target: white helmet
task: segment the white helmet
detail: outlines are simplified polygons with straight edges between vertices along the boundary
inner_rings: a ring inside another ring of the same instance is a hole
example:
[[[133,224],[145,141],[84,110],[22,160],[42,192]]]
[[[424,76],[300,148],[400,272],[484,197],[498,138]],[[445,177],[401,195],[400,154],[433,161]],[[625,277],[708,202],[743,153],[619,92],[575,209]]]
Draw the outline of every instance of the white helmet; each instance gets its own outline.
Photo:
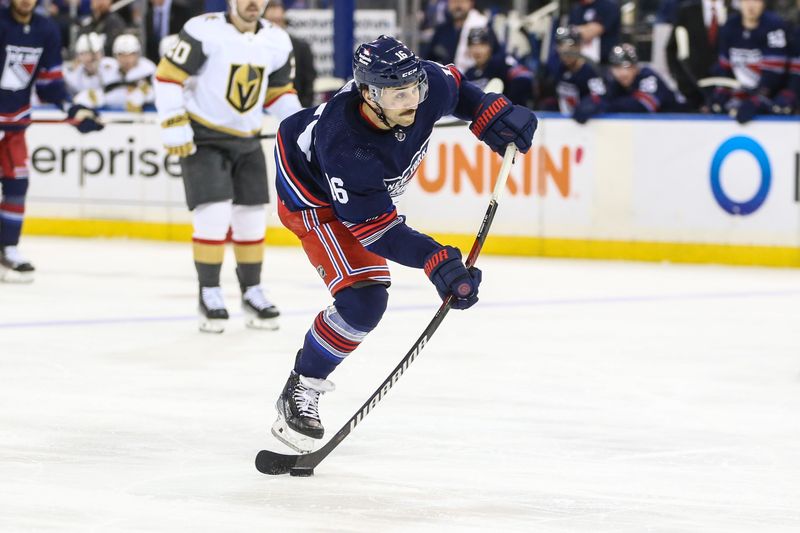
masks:
[[[112,51],[114,55],[123,54],[141,53],[141,45],[137,37],[131,34],[120,34],[114,41]]]
[[[75,54],[88,53],[98,53],[103,51],[105,36],[92,32],[85,34],[79,36],[75,44]]]

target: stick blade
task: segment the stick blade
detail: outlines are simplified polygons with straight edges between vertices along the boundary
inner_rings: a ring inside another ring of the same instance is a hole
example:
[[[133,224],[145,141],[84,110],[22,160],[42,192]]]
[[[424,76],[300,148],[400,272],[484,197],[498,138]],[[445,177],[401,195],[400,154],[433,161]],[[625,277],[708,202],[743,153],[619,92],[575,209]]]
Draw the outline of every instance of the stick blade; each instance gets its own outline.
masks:
[[[280,475],[289,473],[297,463],[299,456],[295,455],[289,455],[281,454],[267,450],[260,450],[256,456],[255,465],[259,472],[270,475]]]

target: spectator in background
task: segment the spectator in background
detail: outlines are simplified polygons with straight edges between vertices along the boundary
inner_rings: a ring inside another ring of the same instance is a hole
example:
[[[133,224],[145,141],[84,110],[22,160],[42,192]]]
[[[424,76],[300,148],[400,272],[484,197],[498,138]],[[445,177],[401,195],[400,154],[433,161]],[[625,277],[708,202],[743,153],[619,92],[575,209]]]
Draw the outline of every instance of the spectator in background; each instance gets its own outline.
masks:
[[[584,56],[597,63],[606,64],[612,49],[620,40],[620,8],[617,3],[611,0],[580,0],[571,10],[569,15],[568,24],[576,27],[581,36],[581,51]]]
[[[289,33],[290,38],[294,53],[295,65],[294,86],[302,107],[309,107],[313,104],[314,96],[314,84],[317,74],[314,65],[314,57],[310,45],[302,39],[296,37]],[[264,17],[274,24],[284,29],[288,26],[285,15],[285,9],[282,0],[271,0],[265,11]]]
[[[75,44],[75,59],[63,69],[63,75],[68,90],[73,97],[73,102],[91,108],[101,107],[105,104],[104,89],[110,78],[117,69],[117,63],[112,58],[103,56],[104,42],[103,37],[95,33],[80,35]]]
[[[81,34],[88,33],[96,33],[105,37],[105,55],[110,56],[113,54],[112,47],[117,37],[125,31],[126,25],[123,19],[116,13],[110,11],[112,0],[91,0],[91,17],[83,21],[82,25]]]
[[[51,0],[47,7],[48,14],[56,23],[61,31],[62,41],[62,48],[67,49],[70,47],[71,25],[76,21],[72,19],[70,11],[72,5],[75,5],[77,20],[91,15],[90,4],[90,0]]]
[[[435,27],[433,36],[427,48],[423,54],[425,58],[444,64],[452,63],[463,73],[475,64],[468,52],[467,36],[472,28],[488,27],[488,19],[474,8],[474,0],[448,0],[447,9],[444,22]],[[493,43],[497,41],[492,34]]]
[[[732,15],[723,27],[720,34],[719,63],[715,66],[716,74],[735,79],[739,85],[738,89],[719,87],[714,90],[711,99],[711,112],[732,114],[740,124],[750,121],[758,114],[766,114],[792,106],[787,100],[789,93],[780,91],[784,88],[789,50],[787,25],[775,12],[765,11],[765,0],[740,0],[740,13]]]
[[[564,115],[570,116],[582,124],[588,121],[591,116],[599,112],[602,108],[602,101],[606,93],[606,85],[595,64],[587,60],[581,53],[581,36],[575,27],[559,27],[555,33],[556,48],[558,55],[559,63],[552,82],[558,100],[557,109]],[[553,103],[542,106],[548,110],[554,110],[557,106]]]
[[[612,78],[609,82],[605,101],[604,110],[609,112],[628,113],[648,113],[665,112],[683,110],[677,96],[657,73],[648,67],[640,66],[638,62],[638,57],[635,47],[631,44],[626,43],[614,47],[609,57],[610,69]]]
[[[197,1],[187,0],[149,0],[150,4],[144,22],[144,27],[146,39],[146,51],[145,56],[156,64],[160,60],[159,47],[161,40],[168,35],[178,34],[188,20],[204,12],[203,7]]]
[[[105,103],[109,106],[122,107],[131,112],[141,112],[144,106],[154,102],[153,79],[156,69],[156,65],[145,57],[141,57],[141,45],[136,35],[122,34],[115,39],[113,46],[113,53],[119,67],[113,73],[105,87]]]
[[[533,101],[533,73],[510,56],[495,52],[490,33],[487,27],[470,29],[468,36],[468,51],[475,64],[464,73],[465,78],[477,84],[481,89],[485,89],[487,83],[494,78],[500,79],[504,83],[503,93],[514,104],[532,107]]]
[[[800,21],[798,19],[792,41],[793,43],[793,50],[789,64],[789,78],[787,94],[796,110],[800,113]]]
[[[703,108],[706,104],[704,92],[697,86],[697,80],[709,77],[719,55],[718,48],[720,31],[727,19],[727,10],[723,0],[689,0],[678,7],[673,31],[667,46],[666,53],[669,70],[680,91],[686,98],[689,106],[695,110]],[[678,58],[678,50],[675,30],[680,27],[684,28],[688,36],[689,56],[682,60]]]

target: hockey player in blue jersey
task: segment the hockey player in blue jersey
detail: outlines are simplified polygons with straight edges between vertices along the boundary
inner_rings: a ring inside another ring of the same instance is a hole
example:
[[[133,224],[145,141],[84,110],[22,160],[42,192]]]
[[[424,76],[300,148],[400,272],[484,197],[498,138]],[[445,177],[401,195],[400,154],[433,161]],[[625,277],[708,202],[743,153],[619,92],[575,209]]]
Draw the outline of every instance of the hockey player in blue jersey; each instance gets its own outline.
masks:
[[[609,57],[611,77],[607,85],[607,93],[604,99],[604,111],[615,113],[652,113],[668,111],[676,111],[681,109],[677,96],[654,70],[639,65],[636,49],[628,42],[614,47]]]
[[[280,200],[277,208],[283,224],[298,236],[310,261],[334,298],[333,304],[319,313],[307,333],[292,370],[277,403],[278,417],[272,429],[274,436],[300,452],[312,451],[314,441],[323,437],[324,431],[317,408],[320,394],[334,389],[327,376],[351,353],[378,324],[386,308],[391,277],[386,259],[423,270],[443,299],[453,293],[453,308],[466,309],[477,303],[481,272],[476,268],[466,269],[459,249],[441,244],[409,227],[397,211],[392,200],[403,192],[426,152],[435,121],[449,114],[472,122],[470,130],[498,154],[512,142],[523,152],[529,150],[538,121],[531,110],[510,102],[503,94],[485,93],[464,78],[456,68],[418,59],[405,45],[391,37],[384,36],[359,46],[353,56],[354,79],[328,103],[298,112],[280,123],[276,145],[276,186]]]
[[[488,27],[472,28],[467,36],[468,52],[476,64],[464,72],[464,77],[482,89],[486,87],[490,80],[496,78],[501,80],[504,84],[503,93],[514,104],[526,106],[531,106],[533,102],[533,89],[534,85],[533,74],[529,69],[522,65],[513,56],[494,52],[493,39]]]
[[[578,123],[586,123],[594,113],[599,112],[602,100],[606,92],[605,82],[595,65],[586,59],[581,53],[581,36],[575,27],[558,27],[555,34],[556,49],[559,59],[555,73],[552,79],[558,101],[557,107],[562,114],[573,117]]]
[[[22,227],[28,183],[28,152],[25,140],[25,131],[31,115],[31,92],[34,86],[40,99],[64,109],[82,133],[103,128],[93,111],[80,105],[70,105],[61,70],[61,40],[58,28],[51,20],[35,13],[36,0],[11,0],[9,8],[0,8],[0,181],[2,185],[2,199],[0,203],[0,280],[26,282],[33,280],[34,267],[17,249]]]
[[[717,88],[711,98],[711,110],[716,113],[725,113],[733,115],[739,123],[745,123],[751,120],[758,114],[770,113],[775,99],[778,95],[786,76],[788,46],[786,25],[778,15],[765,9],[765,0],[740,0],[740,12],[730,17],[720,32],[719,61],[714,74],[734,78],[742,85],[740,90]]]

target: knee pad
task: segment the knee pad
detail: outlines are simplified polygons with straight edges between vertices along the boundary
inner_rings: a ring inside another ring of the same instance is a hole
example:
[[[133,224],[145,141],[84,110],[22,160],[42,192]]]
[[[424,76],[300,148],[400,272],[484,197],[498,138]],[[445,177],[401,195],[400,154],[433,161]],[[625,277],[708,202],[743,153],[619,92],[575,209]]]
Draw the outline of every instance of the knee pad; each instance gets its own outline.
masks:
[[[265,238],[265,234],[267,225],[266,210],[266,205],[262,205],[246,206],[233,204],[232,209],[231,222],[232,234],[234,242],[252,242],[261,241]]]
[[[199,205],[192,211],[193,219],[194,239],[213,241],[225,241],[231,224],[232,210],[232,205],[231,201],[223,201],[203,204]]]
[[[334,304],[338,313],[350,326],[366,333],[374,329],[380,321],[386,309],[388,301],[388,292],[386,286],[378,283],[357,288],[348,287],[336,293]]]

